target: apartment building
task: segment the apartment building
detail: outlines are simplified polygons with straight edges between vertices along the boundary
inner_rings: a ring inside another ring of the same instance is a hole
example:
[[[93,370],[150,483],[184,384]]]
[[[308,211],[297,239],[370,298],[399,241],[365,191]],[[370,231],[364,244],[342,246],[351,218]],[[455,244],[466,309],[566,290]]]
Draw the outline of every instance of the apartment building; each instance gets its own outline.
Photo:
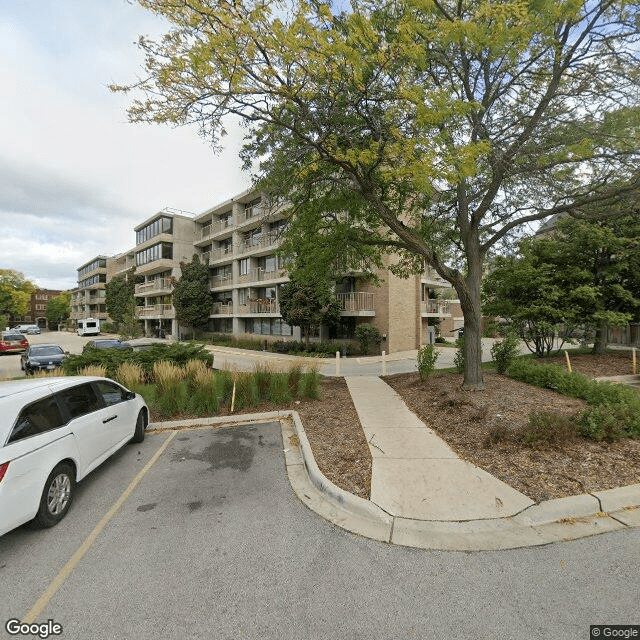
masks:
[[[172,301],[174,287],[181,274],[180,263],[190,261],[195,253],[209,265],[213,302],[210,316],[209,331],[257,337],[270,341],[280,339],[301,339],[300,328],[290,326],[281,318],[280,309],[281,288],[288,280],[287,272],[276,252],[287,224],[283,209],[272,208],[264,196],[254,190],[248,190],[235,197],[215,206],[196,216],[183,211],[167,208],[151,216],[135,227],[136,241],[132,249],[112,257],[99,256],[78,268],[78,288],[72,293],[72,316],[74,320],[91,316],[106,320],[105,284],[118,274],[133,273],[138,281],[135,286],[136,316],[144,325],[145,334],[151,336],[163,335],[178,337],[180,332]],[[380,285],[373,284],[370,272],[363,268],[336,275],[336,296],[341,305],[340,325],[332,328],[321,327],[315,338],[320,339],[354,339],[356,325],[366,322],[376,326],[384,337],[382,348],[389,353],[417,348],[434,340],[437,333],[451,337],[462,324],[462,316],[458,302],[453,298],[451,286],[427,268],[423,274],[406,279],[395,276],[390,269],[394,256],[386,256],[382,269],[375,269]]]
[[[175,316],[175,309],[172,304],[172,295],[174,286],[181,274],[180,263],[190,261],[194,253],[199,253],[194,247],[194,237],[195,223],[191,213],[167,208],[147,219],[135,228],[136,242],[133,252],[135,264],[135,275],[143,281],[135,285],[136,309],[136,317],[144,323],[145,335],[163,335],[177,337],[179,329]]]
[[[209,329],[216,332],[257,336],[266,340],[285,339],[300,339],[300,330],[285,323],[280,314],[279,305],[281,286],[288,281],[287,273],[276,254],[286,223],[283,211],[274,208],[257,192],[249,190],[195,217],[194,243],[203,261],[209,261],[211,278],[210,285],[214,300]],[[388,270],[393,257],[389,255],[383,269],[375,270],[381,285],[372,284],[368,271],[356,270],[336,276],[336,295],[342,306],[340,326],[333,328],[321,328],[317,337],[321,339],[353,339],[357,324],[367,322],[377,327],[386,340],[382,346],[388,353],[414,349],[435,339],[437,324],[444,335],[451,335],[463,322],[457,301],[443,299],[436,291],[451,291],[450,284],[426,270],[423,275],[407,279],[398,278]]]
[[[107,319],[105,289],[107,281],[107,255],[99,255],[80,266],[77,270],[77,278],[78,286],[71,293],[71,318],[76,324],[79,319],[91,317],[103,321]]]

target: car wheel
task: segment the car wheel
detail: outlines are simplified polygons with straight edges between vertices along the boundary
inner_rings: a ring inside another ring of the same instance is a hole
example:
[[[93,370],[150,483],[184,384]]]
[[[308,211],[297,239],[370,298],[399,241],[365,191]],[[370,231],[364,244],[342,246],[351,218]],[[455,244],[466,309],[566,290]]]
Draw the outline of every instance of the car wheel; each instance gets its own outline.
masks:
[[[47,479],[43,491],[38,511],[33,522],[34,526],[42,528],[52,527],[65,517],[71,505],[75,492],[75,472],[71,464],[62,463],[55,467]]]
[[[135,428],[134,434],[130,442],[133,443],[138,443],[143,441],[145,436],[145,430],[147,425],[147,421],[146,412],[143,410],[141,410],[138,415]]]

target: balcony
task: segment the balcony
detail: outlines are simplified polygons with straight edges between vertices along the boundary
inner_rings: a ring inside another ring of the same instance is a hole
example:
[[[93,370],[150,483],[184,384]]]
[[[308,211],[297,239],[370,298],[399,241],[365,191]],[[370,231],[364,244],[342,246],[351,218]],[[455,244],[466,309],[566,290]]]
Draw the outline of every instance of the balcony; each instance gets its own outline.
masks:
[[[341,312],[341,316],[356,316],[371,317],[375,316],[374,297],[374,293],[364,292],[353,292],[349,293],[341,293],[337,294],[337,298],[341,304],[342,308]]]
[[[171,270],[176,264],[172,258],[159,258],[137,266],[136,271],[136,275],[154,275],[152,274]]]
[[[143,307],[138,307],[136,311],[136,317],[140,319],[159,318],[175,318],[175,310],[172,304],[157,304]]]
[[[431,268],[427,268],[421,277],[422,284],[433,287],[451,287],[450,283],[442,278]]]
[[[227,303],[219,302],[214,302],[211,315],[233,315],[233,306],[231,302]]]
[[[276,300],[264,299],[257,299],[253,300],[250,300],[246,303],[240,305],[240,314],[272,314],[279,315],[280,312],[279,308],[279,304]]]
[[[200,232],[196,234],[196,242],[202,242],[212,238],[214,236],[228,229],[232,229],[235,225],[233,217],[227,217],[229,218],[219,219],[214,221],[210,224],[206,225],[201,228]]]
[[[156,295],[160,293],[170,293],[173,289],[175,282],[174,278],[158,278],[151,282],[135,285],[135,296],[144,296],[152,294],[152,293]]]
[[[278,244],[281,236],[281,234],[274,232],[263,234],[261,234],[259,238],[242,241],[239,248],[239,253],[241,254],[260,249],[272,248],[273,246]]]
[[[251,207],[245,208],[242,212],[237,215],[236,219],[238,225],[242,225],[247,222],[257,219],[261,217],[263,212],[261,204],[258,204]]]
[[[232,283],[233,277],[231,273],[227,274],[213,276],[209,281],[209,285],[211,289],[225,286],[228,287]]]
[[[226,258],[231,259],[233,252],[233,245],[226,245],[228,246],[219,247],[210,251],[203,253],[201,257],[204,263],[208,259],[210,263]]]
[[[439,300],[428,300],[421,303],[421,317],[451,317],[450,302]]]

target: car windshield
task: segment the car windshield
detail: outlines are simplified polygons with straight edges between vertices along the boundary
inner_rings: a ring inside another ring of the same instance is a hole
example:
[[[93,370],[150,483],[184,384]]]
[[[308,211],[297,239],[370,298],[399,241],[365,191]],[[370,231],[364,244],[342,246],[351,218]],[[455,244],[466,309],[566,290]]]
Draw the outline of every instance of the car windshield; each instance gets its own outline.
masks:
[[[25,339],[24,338],[21,334],[3,334],[2,336],[2,340],[7,341],[16,341],[20,342]]]
[[[36,347],[31,349],[30,354],[34,356],[40,356],[59,355],[64,353],[61,347],[57,346],[44,346],[40,347]]]

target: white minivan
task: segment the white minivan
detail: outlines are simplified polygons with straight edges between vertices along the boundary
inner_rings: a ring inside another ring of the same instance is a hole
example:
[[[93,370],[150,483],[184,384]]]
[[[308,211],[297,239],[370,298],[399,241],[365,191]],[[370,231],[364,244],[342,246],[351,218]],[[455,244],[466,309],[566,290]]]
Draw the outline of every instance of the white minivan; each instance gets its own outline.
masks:
[[[92,318],[86,318],[82,319],[77,319],[77,333],[79,336],[90,335],[96,335],[100,334],[100,320]]]
[[[76,483],[128,442],[142,442],[148,422],[148,409],[141,396],[106,378],[77,376],[0,382],[0,536],[29,521],[40,527],[52,527],[66,515],[73,500]]]

